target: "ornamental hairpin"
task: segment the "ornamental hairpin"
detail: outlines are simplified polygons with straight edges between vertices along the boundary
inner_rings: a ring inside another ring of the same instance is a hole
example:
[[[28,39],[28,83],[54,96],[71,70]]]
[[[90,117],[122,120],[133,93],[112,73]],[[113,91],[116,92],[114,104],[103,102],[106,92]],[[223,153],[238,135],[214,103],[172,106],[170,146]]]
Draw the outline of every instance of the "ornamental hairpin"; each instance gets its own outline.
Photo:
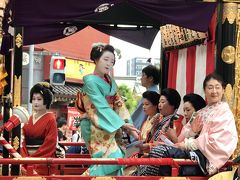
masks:
[[[50,88],[50,84],[47,82],[41,82],[37,83],[39,84],[46,88]]]
[[[103,49],[106,44],[101,42],[97,42],[99,43],[94,43],[93,42],[92,47],[98,47],[96,49],[100,52],[102,52]]]
[[[102,52],[103,48],[103,46],[101,45],[97,47],[97,50],[100,52]]]

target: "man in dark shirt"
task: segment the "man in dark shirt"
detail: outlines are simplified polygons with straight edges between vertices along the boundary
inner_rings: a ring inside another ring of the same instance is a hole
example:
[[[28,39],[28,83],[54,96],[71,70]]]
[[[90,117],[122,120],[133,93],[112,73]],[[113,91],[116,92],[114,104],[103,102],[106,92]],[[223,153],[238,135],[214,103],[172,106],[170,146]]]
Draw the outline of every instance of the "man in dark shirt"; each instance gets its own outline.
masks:
[[[58,136],[58,140],[60,141],[64,141],[67,140],[66,136],[65,136],[67,128],[67,122],[65,118],[61,117],[57,119]]]

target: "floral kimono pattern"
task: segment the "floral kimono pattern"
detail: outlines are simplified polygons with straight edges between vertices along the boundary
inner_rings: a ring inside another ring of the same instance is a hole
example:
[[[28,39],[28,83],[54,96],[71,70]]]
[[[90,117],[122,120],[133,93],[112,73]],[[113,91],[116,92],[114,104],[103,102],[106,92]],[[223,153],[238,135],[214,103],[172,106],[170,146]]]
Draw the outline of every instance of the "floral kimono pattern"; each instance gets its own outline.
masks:
[[[83,78],[84,84],[80,97],[77,101],[81,101],[80,103],[76,102],[77,106],[80,111],[85,111],[88,118],[81,120],[81,131],[87,147],[90,153],[92,158],[122,158],[126,155],[121,147],[121,137],[122,133],[121,128],[125,122],[130,120],[130,115],[125,106],[121,98],[117,93],[117,86],[114,80],[108,76],[110,84],[108,83],[101,78],[95,75],[88,75]],[[116,165],[93,165],[83,174],[93,176],[118,175],[123,175],[123,167]]]

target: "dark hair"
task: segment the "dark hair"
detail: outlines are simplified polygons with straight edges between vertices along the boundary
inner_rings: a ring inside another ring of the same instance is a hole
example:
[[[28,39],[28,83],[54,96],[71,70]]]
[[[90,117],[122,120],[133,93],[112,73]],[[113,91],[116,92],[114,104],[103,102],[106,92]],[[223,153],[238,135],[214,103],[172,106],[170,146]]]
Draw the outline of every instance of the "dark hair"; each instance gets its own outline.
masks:
[[[109,45],[108,44],[104,46],[103,44],[100,44],[96,46],[93,46],[91,51],[90,54],[90,59],[94,61],[94,62],[100,58],[104,52],[108,51],[114,54],[114,65],[115,63],[115,54],[114,52],[115,50],[113,46]]]
[[[80,126],[80,123],[79,122],[78,124],[74,126],[77,128],[81,127]]]
[[[32,103],[33,94],[38,93],[42,95],[43,99],[43,104],[46,105],[46,108],[49,109],[53,99],[53,94],[54,94],[52,86],[47,82],[40,82],[36,84],[31,88],[30,93],[30,103]]]
[[[154,105],[158,105],[160,96],[161,95],[154,91],[145,91],[142,96],[144,97],[142,98],[145,98],[149,101]]]
[[[188,94],[186,94],[183,98],[184,103],[186,102],[190,102],[194,108],[195,110],[196,111],[197,111],[205,107],[206,106],[206,102],[205,101],[200,95],[192,93]]]
[[[178,109],[181,101],[181,97],[177,90],[170,88],[165,88],[167,89],[163,89],[161,93],[161,96],[165,96],[168,101],[170,105],[174,106],[174,109]]]
[[[211,79],[217,80],[222,86],[224,88],[225,88],[225,84],[222,77],[216,73],[212,73],[208,75],[207,75],[204,80],[203,85],[203,89],[205,89],[207,85],[207,82]]]
[[[61,128],[63,125],[67,125],[67,122],[65,118],[63,117],[58,117],[57,120],[57,128]]]
[[[160,70],[156,67],[152,65],[149,65],[147,66],[142,69],[142,73],[145,73],[147,77],[153,77],[153,83],[157,85],[158,83],[159,85],[160,74]]]

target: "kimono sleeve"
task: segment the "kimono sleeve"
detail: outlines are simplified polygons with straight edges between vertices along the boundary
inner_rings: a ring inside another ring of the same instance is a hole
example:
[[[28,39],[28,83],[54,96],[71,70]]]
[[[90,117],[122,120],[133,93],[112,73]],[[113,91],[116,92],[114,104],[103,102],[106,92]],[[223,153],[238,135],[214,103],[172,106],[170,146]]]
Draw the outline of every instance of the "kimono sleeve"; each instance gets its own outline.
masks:
[[[56,121],[53,115],[47,118],[50,118],[46,127],[42,127],[42,128],[46,128],[46,131],[44,141],[42,145],[38,148],[36,152],[31,155],[31,157],[53,157],[53,154],[54,156],[56,150],[57,136],[58,136],[57,132],[57,128]]]
[[[96,115],[88,115],[92,122],[94,122],[94,125],[110,133],[111,133],[119,129],[125,123],[123,119],[121,119],[119,115],[111,108],[107,101],[101,88],[99,84],[92,80],[89,80],[84,86],[84,90],[90,99],[92,104],[95,106],[96,111]],[[88,112],[87,108],[86,111]]]
[[[130,123],[133,124],[133,122],[131,118],[128,110],[125,104],[125,103],[119,93],[118,92],[115,96],[114,109],[120,117],[126,121],[126,123]]]
[[[215,167],[219,168],[224,165],[226,161],[227,161],[234,151],[237,145],[238,139],[235,123],[235,121],[232,113],[231,110],[226,108],[222,110],[217,112],[214,116],[209,118],[209,122],[205,124],[204,125],[202,130],[199,136],[195,141],[196,142],[199,149],[205,156]]]

